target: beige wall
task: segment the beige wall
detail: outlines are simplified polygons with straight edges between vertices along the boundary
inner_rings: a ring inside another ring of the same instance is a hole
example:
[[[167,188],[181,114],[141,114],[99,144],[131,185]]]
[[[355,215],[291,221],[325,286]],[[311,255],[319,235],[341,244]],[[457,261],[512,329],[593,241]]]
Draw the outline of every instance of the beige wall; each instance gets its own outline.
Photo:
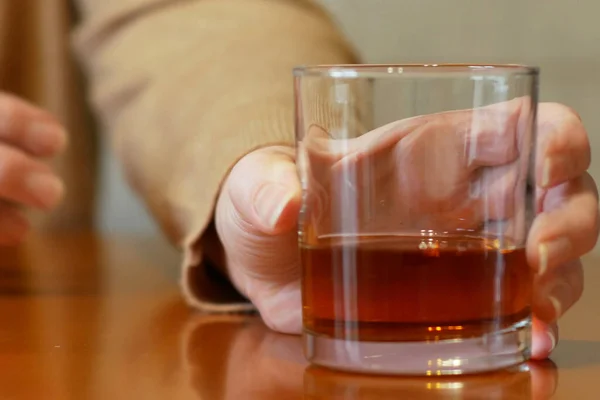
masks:
[[[334,14],[343,29],[364,55],[367,62],[504,62],[534,64],[541,67],[541,96],[543,101],[558,101],[566,103],[579,111],[590,134],[595,159],[591,173],[600,181],[600,48],[600,3],[596,0],[569,1],[545,0],[321,0]],[[104,229],[152,231],[152,225],[123,184],[112,160],[107,158],[105,162],[105,191],[100,216]]]

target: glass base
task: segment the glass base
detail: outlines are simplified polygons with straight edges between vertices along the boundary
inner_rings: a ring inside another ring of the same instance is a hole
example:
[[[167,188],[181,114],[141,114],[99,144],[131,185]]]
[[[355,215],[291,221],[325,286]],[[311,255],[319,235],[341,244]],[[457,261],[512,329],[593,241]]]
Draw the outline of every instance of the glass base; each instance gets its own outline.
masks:
[[[519,322],[508,328],[474,338],[420,342],[376,342],[352,341],[321,336],[308,332],[304,332],[305,353],[308,361],[316,365],[351,372],[378,374],[423,375],[453,375],[486,372],[506,368],[522,363],[530,358],[531,342],[531,321],[529,318]]]

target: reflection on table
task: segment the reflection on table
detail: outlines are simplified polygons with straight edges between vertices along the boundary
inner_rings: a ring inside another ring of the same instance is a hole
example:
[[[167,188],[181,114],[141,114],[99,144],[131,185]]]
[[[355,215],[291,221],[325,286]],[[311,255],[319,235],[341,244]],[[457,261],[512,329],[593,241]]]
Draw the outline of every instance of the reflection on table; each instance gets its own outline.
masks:
[[[160,240],[145,238],[104,238],[88,234],[51,237],[36,237],[21,249],[0,249],[0,314],[4,318],[0,328],[0,399],[6,399],[112,400],[127,399],[199,399],[203,400],[248,399],[439,399],[547,399],[555,391],[554,400],[587,400],[598,399],[597,379],[600,374],[600,326],[597,315],[600,292],[589,289],[579,305],[566,316],[561,325],[561,341],[552,358],[556,362],[532,363],[525,368],[475,376],[449,377],[387,377],[350,374],[309,366],[303,357],[301,337],[270,332],[257,315],[212,315],[199,313],[183,303],[177,282],[180,256]],[[600,284],[600,270],[588,259],[588,288]]]

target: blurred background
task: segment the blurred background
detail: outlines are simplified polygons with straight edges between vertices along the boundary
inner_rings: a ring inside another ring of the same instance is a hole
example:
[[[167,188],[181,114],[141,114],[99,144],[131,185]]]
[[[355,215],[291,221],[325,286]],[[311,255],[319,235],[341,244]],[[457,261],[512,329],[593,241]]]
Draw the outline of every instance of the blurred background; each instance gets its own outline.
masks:
[[[590,135],[593,157],[591,172],[596,181],[600,181],[600,110],[600,25],[597,17],[600,12],[600,3],[595,0],[583,0],[576,2],[553,0],[538,1],[530,0],[451,0],[320,0],[368,63],[430,63],[453,62],[494,63],[521,63],[541,66],[541,100],[562,102],[576,109],[580,114]],[[103,142],[102,175],[99,207],[97,217],[99,227],[104,231],[155,234],[157,229],[141,205],[124,183],[118,166]]]

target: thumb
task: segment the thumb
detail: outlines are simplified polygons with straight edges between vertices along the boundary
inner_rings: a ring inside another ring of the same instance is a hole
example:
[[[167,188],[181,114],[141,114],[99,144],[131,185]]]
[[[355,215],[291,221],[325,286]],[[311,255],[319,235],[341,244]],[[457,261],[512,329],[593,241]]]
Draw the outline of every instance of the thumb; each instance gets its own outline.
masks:
[[[218,235],[223,246],[228,274],[236,288],[254,303],[266,324],[274,330],[282,332],[299,332],[301,327],[300,273],[296,226],[301,202],[301,187],[296,170],[293,148],[285,147],[268,147],[250,153],[235,165],[225,183],[217,204],[215,219]]]
[[[217,232],[223,246],[227,270],[237,288],[244,294],[254,301],[269,295],[260,286],[269,286],[269,291],[294,283],[299,277],[296,227],[301,201],[301,188],[294,161],[294,150],[288,147],[269,147],[254,151],[243,158],[235,165],[225,183],[218,201],[215,218]],[[257,280],[262,281],[263,285],[257,285]]]
[[[225,189],[237,216],[246,229],[256,234],[276,235],[290,231],[296,226],[301,199],[301,188],[294,160],[294,152],[292,148],[280,146],[264,148],[251,153],[238,162],[230,174]]]

